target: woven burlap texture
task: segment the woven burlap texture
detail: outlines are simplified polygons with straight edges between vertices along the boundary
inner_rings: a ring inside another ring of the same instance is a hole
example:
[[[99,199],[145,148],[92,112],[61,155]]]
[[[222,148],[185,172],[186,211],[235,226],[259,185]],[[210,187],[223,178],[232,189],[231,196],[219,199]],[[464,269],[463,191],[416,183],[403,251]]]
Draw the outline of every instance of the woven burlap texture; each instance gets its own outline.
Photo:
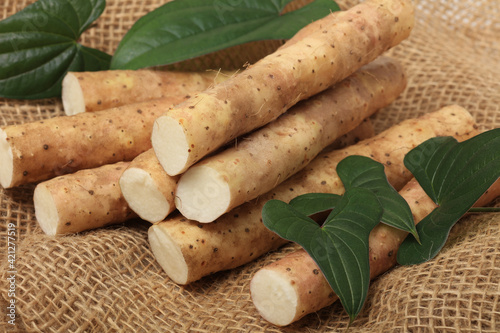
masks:
[[[148,224],[138,221],[75,235],[54,238],[44,235],[36,222],[32,198],[34,184],[7,190],[0,188],[0,331],[35,332],[327,332],[345,331],[349,319],[338,302],[285,328],[275,327],[261,318],[253,306],[249,293],[249,283],[253,274],[261,267],[295,249],[296,245],[289,245],[276,252],[264,256],[249,264],[227,272],[220,272],[187,286],[179,286],[170,281],[156,262],[148,246],[147,237]],[[444,249],[435,259],[425,264],[407,267],[397,267],[372,282],[365,309],[351,326],[349,332],[500,332],[500,215],[478,214],[463,218],[454,228]],[[469,110],[482,128],[500,128],[500,2],[496,0],[418,0],[417,4],[417,24],[410,38],[387,53],[402,61],[409,80],[408,88],[396,101],[372,118],[378,132],[393,124],[451,104],[459,104]],[[81,43],[112,54],[125,33],[138,18],[165,2],[161,0],[108,0],[106,10],[96,23],[81,39]],[[253,43],[173,66],[182,69],[233,68],[253,62],[274,50],[281,41]],[[0,126],[26,122],[63,115],[61,100],[55,99],[28,101],[0,99]],[[14,327],[7,323],[7,314],[10,268],[7,259],[7,232],[9,224],[15,227],[15,282],[16,318]],[[3,0],[0,4],[0,18],[4,18],[20,10],[32,1]],[[343,9],[354,5],[357,1],[338,1]]]

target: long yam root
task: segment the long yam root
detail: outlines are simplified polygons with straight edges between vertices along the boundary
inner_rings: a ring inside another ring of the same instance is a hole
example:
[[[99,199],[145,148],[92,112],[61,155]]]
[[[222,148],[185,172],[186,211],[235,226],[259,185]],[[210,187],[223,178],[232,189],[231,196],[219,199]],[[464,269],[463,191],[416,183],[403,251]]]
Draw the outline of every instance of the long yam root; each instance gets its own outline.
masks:
[[[194,92],[202,91],[226,79],[229,74],[215,71],[199,72],[182,72],[151,70],[112,70],[108,71],[84,72],[69,72],[62,81],[62,97],[63,107],[66,115],[72,115],[84,112],[92,112],[160,98],[168,97],[173,105],[181,103]]]
[[[179,215],[153,225],[148,232],[150,245],[155,257],[169,277],[178,284],[187,284],[215,272],[233,268],[249,262],[263,254],[287,243],[264,226],[261,219],[261,211],[265,202],[271,199],[277,199],[287,202],[297,196],[305,193],[318,192],[343,194],[344,188],[336,173],[336,165],[345,157],[351,155],[359,155],[371,157],[385,165],[388,179],[395,188],[400,189],[410,180],[412,174],[403,166],[403,158],[408,151],[429,138],[446,135],[464,135],[473,131],[476,126],[471,115],[464,109],[458,106],[450,106],[416,119],[406,120],[371,138],[340,150],[336,150],[319,155],[304,169],[259,198],[244,204],[217,219],[216,223],[202,224],[187,219]]]
[[[37,221],[44,232],[49,235],[56,235],[74,233],[120,223],[137,216],[128,206],[121,193],[118,181],[121,175],[128,165],[128,162],[119,162],[115,164],[106,165],[93,169],[81,170],[73,174],[60,176],[38,184],[35,188],[33,199]]]
[[[181,174],[202,158],[233,139],[271,122],[301,100],[306,99],[328,88],[344,79],[361,67],[376,59],[379,55],[408,37],[414,23],[414,8],[411,0],[368,0],[348,10],[333,13],[324,18],[322,28],[315,31],[291,45],[277,50],[228,80],[194,96],[186,102],[179,105],[156,120],[152,135],[153,147],[162,166],[169,175]]]
[[[301,249],[287,255],[283,258],[260,269],[253,277],[250,284],[251,297],[255,306],[263,318],[275,325],[286,326],[300,319],[306,315],[329,305],[338,299],[317,265],[305,250]],[[396,265],[396,258],[397,250],[408,233],[381,223],[373,229],[369,236],[370,278],[372,279],[385,272]],[[399,192],[410,205],[416,224],[420,221],[437,206],[426,194],[414,178]],[[490,202],[500,195],[500,181],[497,181],[481,198],[476,205],[484,205]]]
[[[28,183],[46,180],[63,174],[72,173],[78,170],[94,168],[102,165],[111,164],[121,161],[130,161],[141,153],[151,148],[150,135],[154,120],[162,111],[171,107],[171,102],[158,100],[159,101],[128,105],[117,108],[95,112],[78,114],[73,116],[62,116],[36,122],[8,126],[0,130],[0,184],[6,188]]]
[[[337,138],[351,130],[378,110],[394,101],[406,87],[406,79],[402,68],[394,59],[381,57],[360,69],[339,83],[317,95],[292,107],[287,113],[241,140],[234,146],[201,161],[188,169],[180,178],[176,193],[176,206],[186,218],[206,223],[211,222],[223,214],[238,206],[267,192],[303,168],[327,146]]]

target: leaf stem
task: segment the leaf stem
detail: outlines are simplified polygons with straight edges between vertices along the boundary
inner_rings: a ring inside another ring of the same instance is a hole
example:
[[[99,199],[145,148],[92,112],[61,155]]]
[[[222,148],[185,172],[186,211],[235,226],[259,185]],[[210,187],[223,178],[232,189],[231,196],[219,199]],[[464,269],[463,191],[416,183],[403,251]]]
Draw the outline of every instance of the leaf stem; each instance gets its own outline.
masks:
[[[468,212],[471,213],[479,213],[492,212],[496,212],[496,213],[500,212],[500,207],[471,207]]]

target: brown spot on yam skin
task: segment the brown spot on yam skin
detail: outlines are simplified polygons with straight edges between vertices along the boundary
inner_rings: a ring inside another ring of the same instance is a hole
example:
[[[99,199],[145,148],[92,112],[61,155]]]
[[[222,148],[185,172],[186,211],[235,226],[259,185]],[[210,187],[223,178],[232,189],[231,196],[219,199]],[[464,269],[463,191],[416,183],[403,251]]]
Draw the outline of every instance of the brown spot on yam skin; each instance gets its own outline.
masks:
[[[201,91],[216,83],[223,81],[233,73],[205,72],[160,71],[154,70],[114,70],[112,71],[82,72],[78,74],[80,84],[86,103],[86,112],[94,112],[114,107],[157,99],[165,98],[165,91],[168,91],[168,98],[171,99],[171,104],[176,105],[188,98],[191,93]]]
[[[161,102],[155,101],[155,103],[147,102],[141,104],[142,113],[137,112],[137,106],[127,106],[96,112],[78,114],[70,117],[65,116],[52,118],[44,121],[7,126],[4,130],[10,139],[9,143],[14,151],[14,175],[11,187],[31,182],[43,181],[67,173],[72,173],[78,170],[94,168],[104,164],[111,164],[126,160],[130,161],[141,153],[151,148],[151,132],[156,116],[150,110],[154,110],[153,103],[162,108]],[[51,132],[53,128],[58,128],[58,136],[49,136],[44,133]],[[39,137],[43,137],[43,145],[39,141]],[[39,165],[44,165],[43,170]],[[163,106],[172,106],[168,104]]]
[[[129,162],[119,162],[116,164],[106,165],[98,168],[83,170],[63,176],[55,177],[36,186],[44,186],[48,190],[52,197],[57,209],[59,220],[59,224],[56,229],[56,234],[63,234],[74,233],[97,228],[113,224],[121,223],[136,216],[130,209],[126,203],[116,182]]]

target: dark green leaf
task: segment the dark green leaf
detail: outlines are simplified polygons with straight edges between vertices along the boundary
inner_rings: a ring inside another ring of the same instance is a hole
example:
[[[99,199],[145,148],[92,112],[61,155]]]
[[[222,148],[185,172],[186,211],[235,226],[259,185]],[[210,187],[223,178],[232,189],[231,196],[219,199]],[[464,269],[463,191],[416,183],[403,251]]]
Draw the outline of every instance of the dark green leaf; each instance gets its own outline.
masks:
[[[337,167],[337,173],[341,179],[346,190],[356,187],[361,187],[371,190],[378,198],[384,210],[381,220],[381,222],[410,233],[419,241],[418,235],[411,210],[408,204],[404,199],[392,186],[388,181],[382,164],[367,157],[361,156],[349,156],[340,161]]]
[[[421,238],[421,246],[410,238],[405,239],[398,251],[397,257],[400,264],[415,264],[424,262],[434,258],[444,245],[447,239],[451,228],[474,204],[480,197],[500,176],[500,129],[494,129],[483,133],[461,143],[452,138],[437,138],[428,140],[408,153],[405,162],[407,167],[421,184],[425,184],[426,193],[436,201],[439,205],[434,211],[417,224],[417,230]]]
[[[101,14],[105,6],[105,0],[39,0],[16,14],[0,22],[0,97],[31,99],[59,96],[61,92],[61,82],[68,70],[79,71],[108,69],[111,57],[103,52],[84,47],[76,43],[79,37]]]
[[[136,69],[160,65],[164,65],[188,59],[247,42],[269,39],[287,39],[292,37],[296,32],[309,23],[339,9],[336,3],[331,0],[317,0],[298,10],[283,15],[279,14],[291,0],[274,1],[266,0],[242,0],[237,2],[228,0],[184,0],[169,2],[146,15],[137,21],[121,41],[112,59],[111,68],[116,69]]]
[[[382,208],[376,196],[369,190],[361,188],[353,188],[344,194],[322,227],[311,219],[284,202],[273,200],[267,202],[264,206],[262,214],[263,221],[267,228],[275,232],[283,238],[298,243],[305,249],[318,265],[334,291],[338,296],[352,321],[361,310],[367,295],[370,278],[369,251],[368,237],[372,229],[379,223],[382,213]]]
[[[438,202],[438,195],[434,188],[434,178],[440,165],[446,162],[442,159],[446,152],[456,145],[457,141],[452,137],[437,137],[428,140],[416,147],[406,154],[404,161],[405,166],[410,170],[428,196],[437,204]]]
[[[341,198],[341,196],[339,195],[327,193],[307,193],[296,197],[289,202],[289,205],[301,213],[307,216],[331,210],[336,206]]]

